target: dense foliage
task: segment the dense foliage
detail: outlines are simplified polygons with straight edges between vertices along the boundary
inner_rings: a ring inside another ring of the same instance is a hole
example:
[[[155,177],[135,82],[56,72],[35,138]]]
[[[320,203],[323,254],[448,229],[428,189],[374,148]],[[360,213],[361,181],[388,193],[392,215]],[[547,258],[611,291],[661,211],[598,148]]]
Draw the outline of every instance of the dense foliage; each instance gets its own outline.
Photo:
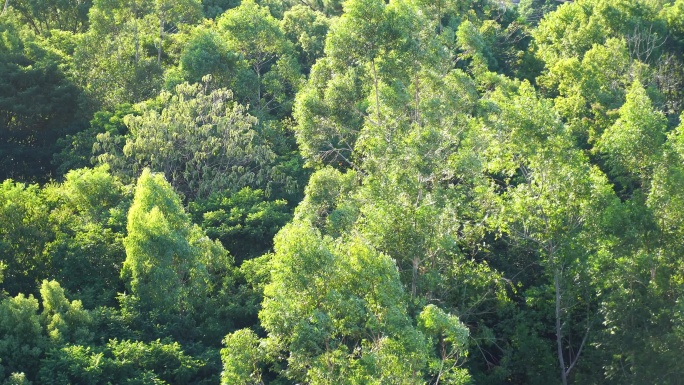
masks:
[[[0,319],[0,384],[679,384],[684,370],[684,158],[684,0],[389,0],[8,0],[0,15]]]

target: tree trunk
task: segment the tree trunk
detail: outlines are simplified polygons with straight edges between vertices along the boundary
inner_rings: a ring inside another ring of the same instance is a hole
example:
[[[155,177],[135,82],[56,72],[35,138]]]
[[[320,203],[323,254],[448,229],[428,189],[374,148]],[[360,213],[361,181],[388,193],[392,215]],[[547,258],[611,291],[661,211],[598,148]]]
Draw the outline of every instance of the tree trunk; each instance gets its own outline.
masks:
[[[567,385],[567,375],[564,357],[563,354],[562,338],[561,321],[561,301],[560,280],[558,268],[556,268],[554,272],[555,296],[555,307],[556,327],[556,331],[557,353],[560,367],[561,371],[561,379],[563,385]]]
[[[140,45],[139,38],[138,25],[138,21],[136,17],[135,24],[134,35],[136,36],[134,37],[135,43],[135,64],[137,65],[139,62],[139,57]]]
[[[371,63],[374,79],[375,97],[376,105],[377,123],[379,126],[380,122],[380,115],[379,94],[379,89],[377,72],[375,62],[372,58]]]
[[[257,106],[259,111],[263,110],[262,109],[261,96],[262,91],[261,90],[261,82],[260,65],[259,68],[257,71]]]
[[[415,298],[417,294],[417,286],[418,272],[420,261],[418,257],[415,257],[412,262],[412,281],[411,294],[411,298]]]
[[[159,37],[158,57],[158,65],[162,66],[161,65],[162,50],[163,50],[162,46],[163,42],[164,19],[160,17]]]

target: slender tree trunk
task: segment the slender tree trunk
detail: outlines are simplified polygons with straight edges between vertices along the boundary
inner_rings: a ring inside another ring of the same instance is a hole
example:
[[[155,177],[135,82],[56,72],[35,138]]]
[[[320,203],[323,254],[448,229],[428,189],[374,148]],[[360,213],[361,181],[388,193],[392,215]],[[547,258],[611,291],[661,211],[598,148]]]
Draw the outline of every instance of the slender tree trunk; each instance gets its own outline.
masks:
[[[158,65],[162,66],[161,65],[161,61],[163,46],[162,48],[163,42],[164,21],[164,19],[160,17],[159,37],[158,58]]]
[[[375,62],[374,58],[373,60],[372,58],[371,63],[374,78],[375,98],[376,104],[377,124],[381,123],[380,122],[380,114],[379,93],[379,89],[377,72]]]
[[[422,125],[420,112],[420,81],[418,76],[416,74],[415,83],[415,99],[414,104],[415,102],[414,122],[420,126]]]
[[[1,11],[0,16],[4,14],[6,11],[8,7],[9,0],[5,0],[4,6],[2,12]]]
[[[561,371],[561,376],[562,384],[565,385],[568,383],[565,362],[563,354],[562,338],[561,321],[561,296],[559,271],[557,267],[554,272],[555,296],[555,307],[556,327],[556,331],[557,353],[560,367]]]
[[[441,334],[440,337],[440,341],[441,355],[441,359],[439,371],[435,382],[434,385],[439,385],[444,369],[444,363],[447,357],[445,343],[444,338]]]
[[[258,110],[260,111],[262,110],[261,95],[261,80],[260,67],[258,71],[257,69],[257,94],[257,102]]]
[[[415,256],[412,262],[412,277],[411,298],[415,298],[417,294],[417,288],[418,270],[420,262],[419,258]]]
[[[134,23],[134,29],[133,34],[134,32],[135,52],[135,63],[136,67],[139,62],[140,55],[139,54],[140,48],[139,29],[139,25],[137,1],[132,1],[132,16]]]
[[[139,57],[140,45],[139,38],[138,25],[138,21],[136,17],[134,33],[135,37],[134,36],[135,44],[135,64],[137,65],[139,62]]]
[[[439,33],[441,35],[443,31],[443,27],[441,23],[442,13],[442,2],[438,0],[438,4],[437,21]]]

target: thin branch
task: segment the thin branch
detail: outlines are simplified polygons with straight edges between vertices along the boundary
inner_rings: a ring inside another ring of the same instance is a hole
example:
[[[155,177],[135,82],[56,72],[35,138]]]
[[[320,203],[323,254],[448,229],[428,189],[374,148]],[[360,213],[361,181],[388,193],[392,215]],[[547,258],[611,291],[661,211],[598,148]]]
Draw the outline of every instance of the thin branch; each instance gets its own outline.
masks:
[[[589,333],[590,331],[590,327],[588,327],[586,331],[580,346],[576,355],[574,359],[566,370],[566,376],[568,376],[576,364],[580,356],[584,346],[588,338]]]

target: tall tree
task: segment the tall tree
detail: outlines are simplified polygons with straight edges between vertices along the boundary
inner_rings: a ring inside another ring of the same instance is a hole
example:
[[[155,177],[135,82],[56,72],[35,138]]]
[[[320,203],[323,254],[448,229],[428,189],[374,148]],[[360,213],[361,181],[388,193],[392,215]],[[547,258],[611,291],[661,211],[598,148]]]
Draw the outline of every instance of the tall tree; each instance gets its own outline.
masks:
[[[8,2],[15,11],[19,13],[21,20],[31,27],[36,34],[45,35],[49,35],[53,29],[56,29],[75,33],[80,32],[84,32],[88,26],[88,12],[92,4],[92,0],[60,0],[47,2],[36,0],[14,0]]]
[[[37,300],[31,295],[27,297],[20,293],[15,297],[1,299],[0,304],[0,356],[2,360],[0,366],[5,370],[0,370],[0,375],[4,371],[5,376],[9,376],[14,373],[28,373],[30,380],[37,373],[40,358],[46,347],[45,336],[42,329],[38,312],[39,305]]]
[[[200,262],[198,246],[191,241],[199,241],[198,228],[192,226],[179,198],[161,174],[152,174],[147,168],[138,180],[132,206],[128,214],[127,236],[124,240],[126,258],[121,273],[143,310],[157,314],[162,321],[164,315],[190,315],[193,308],[193,301],[201,299],[206,291],[207,275],[205,267]]]
[[[44,253],[45,245],[53,239],[54,233],[50,228],[48,220],[48,207],[40,195],[40,191],[37,185],[26,185],[7,180],[0,185],[0,223],[4,223],[0,228],[0,255],[5,266],[3,288],[11,295],[36,293],[39,283],[45,278],[50,276],[50,260]]]
[[[529,84],[523,83],[515,94],[499,100],[502,114],[493,120],[492,136],[499,139],[492,144],[492,150],[504,152],[492,158],[492,171],[513,177],[502,196],[501,229],[513,242],[537,254],[544,271],[537,284],[548,286],[553,292],[552,316],[556,355],[562,383],[568,384],[583,352],[587,349],[591,331],[600,320],[594,317],[595,309],[592,299],[595,295],[591,286],[577,283],[588,281],[590,261],[598,249],[597,230],[601,222],[603,208],[615,205],[615,197],[603,174],[596,167],[590,167],[588,161],[573,145],[567,129],[563,126],[547,101],[539,99]],[[531,110],[536,112],[533,117],[527,113]]]
[[[155,103],[141,105],[141,116],[129,116],[125,121],[130,131],[123,151],[125,156],[109,160],[114,169],[129,175],[136,174],[146,167],[158,172],[163,172],[173,186],[187,198],[207,197],[213,192],[224,190],[237,191],[246,186],[267,186],[271,180],[279,178],[273,172],[273,162],[276,156],[271,147],[256,129],[257,119],[246,113],[246,107],[232,101],[232,91],[224,89],[209,91],[207,83],[190,85],[186,83],[177,86],[174,93],[162,92]]]
[[[161,90],[163,73],[168,64],[164,55],[164,48],[174,35],[170,31],[177,31],[181,25],[197,22],[201,14],[199,1],[193,0],[179,2],[148,0],[95,0],[89,14],[90,26],[88,32],[82,35],[74,55],[78,80],[89,96],[95,110],[103,107],[112,110],[118,105],[124,103],[136,103],[154,96]]]
[[[662,154],[662,146],[665,141],[665,130],[667,126],[667,121],[663,113],[654,110],[652,103],[645,90],[639,81],[635,81],[626,96],[626,101],[619,111],[619,117],[615,123],[604,132],[597,148],[607,155],[607,162],[613,174],[617,179],[628,191],[634,188],[633,182],[640,186],[648,182]]]
[[[0,20],[0,32],[4,36],[0,41],[0,156],[1,162],[0,179],[12,178],[25,181],[45,181],[54,175],[54,170],[50,163],[58,138],[79,128],[80,112],[80,92],[73,82],[69,80],[65,73],[68,67],[68,60],[31,33],[10,14]]]
[[[260,316],[263,326],[269,334],[266,341],[275,359],[287,352],[287,377],[313,384],[372,382],[387,382],[399,384],[421,382],[427,360],[431,355],[426,349],[425,336],[415,329],[407,316],[402,287],[394,264],[391,259],[375,251],[358,236],[341,243],[323,238],[306,223],[295,223],[284,228],[276,238],[276,252],[271,261],[271,281],[265,288],[265,298]],[[465,373],[456,383],[463,383],[468,377]]]
[[[126,213],[130,205],[131,193],[125,189],[121,182],[111,174],[104,165],[95,169],[83,169],[70,171],[65,177],[64,183],[46,186],[42,193],[51,208],[50,221],[55,231],[55,239],[46,246],[45,252],[49,256],[54,274],[73,298],[82,301],[86,308],[93,308],[99,305],[114,305],[116,294],[124,289],[119,277],[121,266],[125,258],[123,242],[126,224]]]
[[[229,49],[236,53],[241,60],[238,64],[241,71],[233,88],[239,101],[251,107],[255,114],[261,118],[271,115],[279,117],[288,114],[293,97],[300,85],[300,69],[296,59],[293,45],[286,37],[277,19],[270,15],[268,8],[262,7],[252,0],[246,0],[238,7],[225,12],[217,21],[217,27]]]

